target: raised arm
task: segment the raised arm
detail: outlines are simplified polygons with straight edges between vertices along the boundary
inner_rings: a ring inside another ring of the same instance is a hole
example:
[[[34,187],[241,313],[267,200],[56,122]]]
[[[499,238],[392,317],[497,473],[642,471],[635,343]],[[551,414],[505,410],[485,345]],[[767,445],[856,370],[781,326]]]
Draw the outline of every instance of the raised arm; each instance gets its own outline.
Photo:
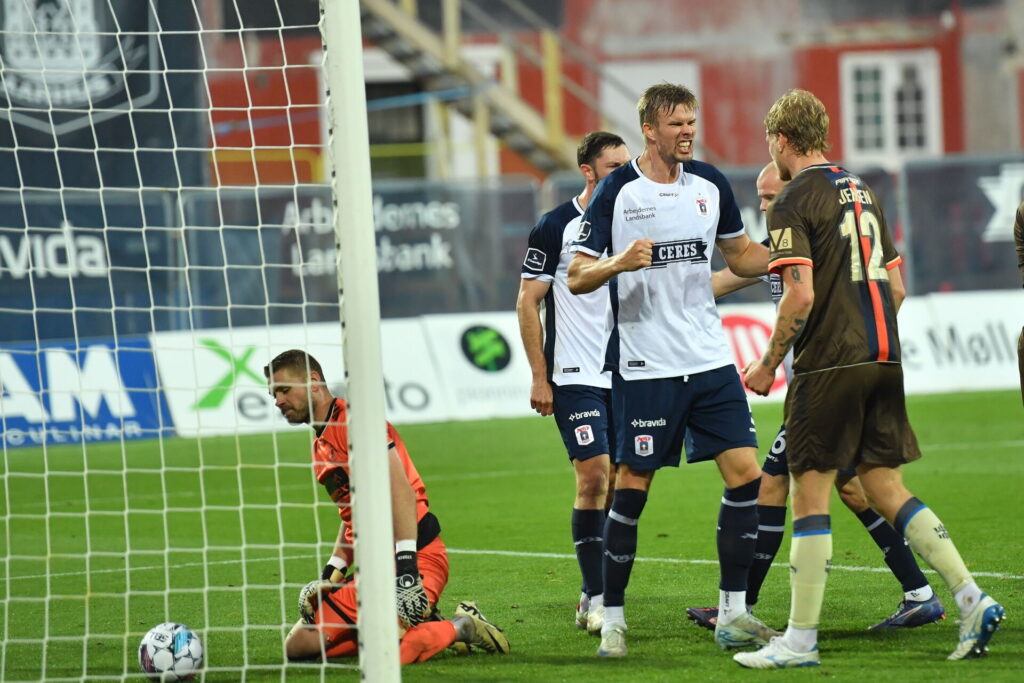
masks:
[[[744,375],[744,384],[758,395],[767,395],[774,381],[775,371],[804,329],[813,306],[814,298],[812,267],[805,265],[788,265],[782,267],[783,295],[779,303],[775,327],[762,359],[749,363]]]
[[[743,234],[736,237],[724,239],[718,239],[716,243],[723,255],[731,271],[740,277],[753,278],[766,274],[768,269],[769,251],[764,245],[751,241],[747,235]]]
[[[718,271],[713,272],[711,276],[712,289],[714,298],[717,299],[763,281],[759,277],[747,278],[741,277],[732,272],[728,267],[726,267]]]
[[[654,241],[644,238],[630,242],[625,251],[605,259],[600,259],[583,252],[577,252],[569,265],[568,274],[568,287],[573,294],[581,294],[594,291],[620,272],[635,271],[651,265]]]

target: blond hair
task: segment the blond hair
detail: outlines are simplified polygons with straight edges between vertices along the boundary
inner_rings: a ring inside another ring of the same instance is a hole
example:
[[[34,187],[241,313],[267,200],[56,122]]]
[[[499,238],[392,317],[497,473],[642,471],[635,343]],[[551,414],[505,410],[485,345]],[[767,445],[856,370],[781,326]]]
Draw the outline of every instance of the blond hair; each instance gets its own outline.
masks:
[[[826,152],[829,148],[827,137],[829,129],[829,118],[822,102],[814,95],[808,91],[794,88],[782,96],[773,104],[764,120],[766,131],[769,135],[784,134],[797,153],[804,155],[814,152]]]
[[[667,83],[661,83],[649,87],[640,98],[637,105],[641,127],[646,123],[654,127],[658,122],[658,114],[662,112],[669,114],[679,105],[683,105],[696,112],[698,108],[697,99],[693,92],[684,86]]]

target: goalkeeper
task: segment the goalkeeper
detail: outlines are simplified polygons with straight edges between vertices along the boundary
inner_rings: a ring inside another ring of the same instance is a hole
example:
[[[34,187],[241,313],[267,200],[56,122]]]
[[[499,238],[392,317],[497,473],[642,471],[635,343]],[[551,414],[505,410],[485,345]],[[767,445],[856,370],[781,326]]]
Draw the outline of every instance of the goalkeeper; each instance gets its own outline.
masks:
[[[276,406],[290,424],[309,424],[316,432],[312,453],[315,475],[339,508],[341,522],[334,553],[323,570],[320,581],[311,582],[300,595],[300,618],[285,640],[286,656],[292,660],[354,656],[357,652],[356,618],[358,605],[354,580],[345,574],[353,562],[346,402],[332,396],[326,385],[320,364],[310,355],[299,349],[279,353],[264,370]],[[487,621],[472,602],[460,603],[452,620],[438,621],[435,607],[448,579],[449,565],[437,518],[430,512],[425,487],[396,429],[388,422],[387,431],[393,523],[395,543],[396,598],[402,637],[400,648],[402,664],[423,661],[457,642],[474,645],[491,653],[507,653],[510,647],[501,629]]]

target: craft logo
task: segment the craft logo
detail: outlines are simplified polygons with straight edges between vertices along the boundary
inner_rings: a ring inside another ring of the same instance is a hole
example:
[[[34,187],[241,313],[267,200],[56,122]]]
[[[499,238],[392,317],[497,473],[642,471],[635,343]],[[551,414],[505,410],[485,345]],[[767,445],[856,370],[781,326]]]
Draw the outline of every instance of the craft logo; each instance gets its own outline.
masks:
[[[155,28],[150,24],[149,3],[126,0],[3,0],[0,39],[0,58],[3,64],[3,78],[0,84],[0,116],[40,131],[60,134],[79,129],[151,103],[160,92],[154,45]]]
[[[578,243],[586,241],[589,237],[591,233],[591,225],[589,221],[582,221],[578,232],[576,238],[575,242],[579,242]]]
[[[594,439],[593,431],[590,425],[582,425],[575,428],[575,433],[578,444],[582,446],[585,446],[593,443]]]
[[[708,203],[706,198],[702,197],[697,197],[695,201],[698,212],[702,217],[708,217]]]
[[[637,435],[634,440],[635,444],[635,453],[640,456],[645,457],[652,453],[653,445],[653,437],[650,435]]]
[[[474,367],[486,372],[498,372],[507,367],[511,359],[511,350],[507,341],[500,332],[493,328],[486,326],[474,326],[464,331],[461,337],[461,347],[464,355]]]

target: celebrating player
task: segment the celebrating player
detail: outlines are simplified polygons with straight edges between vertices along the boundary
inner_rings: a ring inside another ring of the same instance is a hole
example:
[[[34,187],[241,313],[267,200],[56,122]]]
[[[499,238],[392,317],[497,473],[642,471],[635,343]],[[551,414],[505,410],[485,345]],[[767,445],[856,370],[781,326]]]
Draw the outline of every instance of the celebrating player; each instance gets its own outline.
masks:
[[[610,174],[598,187],[583,218],[568,275],[570,289],[577,294],[595,291],[615,276],[613,300],[614,330],[608,356],[618,370],[612,381],[617,470],[614,495],[604,532],[604,622],[598,656],[626,656],[624,597],[636,550],[638,522],[655,472],[663,466],[678,466],[686,432],[687,462],[715,461],[726,484],[718,524],[721,611],[714,637],[722,648],[765,642],[773,632],[746,611],[745,592],[758,526],[756,505],[761,473],[756,461],[756,437],[751,414],[712,295],[708,250],[716,243],[735,273],[751,277],[766,273],[768,249],[747,239],[729,183],[715,167],[693,160],[697,101],[691,90],[667,83],[649,87],[637,104],[646,147],[640,156]]]
[[[781,274],[784,289],[773,334],[763,357],[747,366],[744,382],[762,396],[770,389],[777,366],[794,346],[794,377],[787,394],[785,413],[789,467],[793,482],[793,536],[790,558],[792,590],[788,630],[760,650],[733,656],[740,665],[753,668],[782,668],[818,665],[817,631],[832,548],[829,511],[830,492],[837,469],[854,464],[872,506],[908,540],[912,548],[938,572],[953,593],[961,613],[960,640],[949,660],[981,656],[1004,615],[1004,608],[978,588],[940,519],[904,486],[900,466],[922,455],[906,413],[896,314],[905,294],[884,215],[874,193],[860,178],[825,159],[829,119],[822,103],[808,91],[793,90],[776,100],[765,120],[768,149],[783,181],[790,181],[767,211],[772,256],[771,269]]]
[[[577,149],[577,161],[586,182],[582,193],[542,216],[530,234],[517,305],[520,332],[532,372],[531,407],[544,417],[553,413],[575,471],[576,491],[571,520],[572,537],[584,584],[576,612],[576,626],[598,635],[603,622],[601,549],[610,476],[610,447],[614,440],[609,437],[611,378],[604,370],[604,352],[610,328],[610,300],[606,287],[574,297],[568,289],[567,272],[572,255],[569,248],[579,231],[580,220],[599,181],[620,166],[630,162],[629,152],[620,136],[600,130],[586,135]],[[541,326],[540,303],[545,303],[547,326]]]
[[[320,581],[304,590],[299,603],[304,617],[292,628],[285,641],[288,659],[355,656],[357,650],[356,625],[357,601],[354,577],[345,577],[346,568],[353,565],[346,402],[332,396],[325,383],[321,366],[312,356],[298,349],[279,353],[264,369],[276,407],[291,424],[309,424],[316,432],[312,453],[315,475],[339,508],[341,522],[334,552],[324,568]],[[396,593],[401,631],[400,657],[403,664],[423,661],[456,642],[472,644],[488,652],[508,653],[509,644],[501,629],[484,618],[473,602],[461,602],[450,621],[429,620],[448,579],[448,558],[437,518],[429,510],[425,487],[397,431],[389,422],[386,426],[395,542]]]
[[[934,622],[945,617],[945,610],[921,571],[904,539],[869,506],[855,469],[847,468],[838,472],[835,484],[841,500],[860,520],[882,552],[886,562],[901,585],[905,595],[895,612],[870,629],[911,628]],[[785,428],[783,424],[765,459],[758,502],[759,529],[753,563],[748,580],[747,595],[748,611],[758,602],[759,592],[783,540],[789,484]],[[763,213],[784,185],[773,162],[763,168],[755,181],[760,203],[760,209]],[[758,282],[761,278],[739,278],[726,268],[712,274],[712,286],[716,299],[729,293]],[[713,630],[717,619],[717,607],[692,607],[687,609],[687,616],[699,625]],[[766,276],[773,302],[777,304],[782,295],[782,282],[777,272]],[[792,378],[792,349],[783,362],[788,383]]]

